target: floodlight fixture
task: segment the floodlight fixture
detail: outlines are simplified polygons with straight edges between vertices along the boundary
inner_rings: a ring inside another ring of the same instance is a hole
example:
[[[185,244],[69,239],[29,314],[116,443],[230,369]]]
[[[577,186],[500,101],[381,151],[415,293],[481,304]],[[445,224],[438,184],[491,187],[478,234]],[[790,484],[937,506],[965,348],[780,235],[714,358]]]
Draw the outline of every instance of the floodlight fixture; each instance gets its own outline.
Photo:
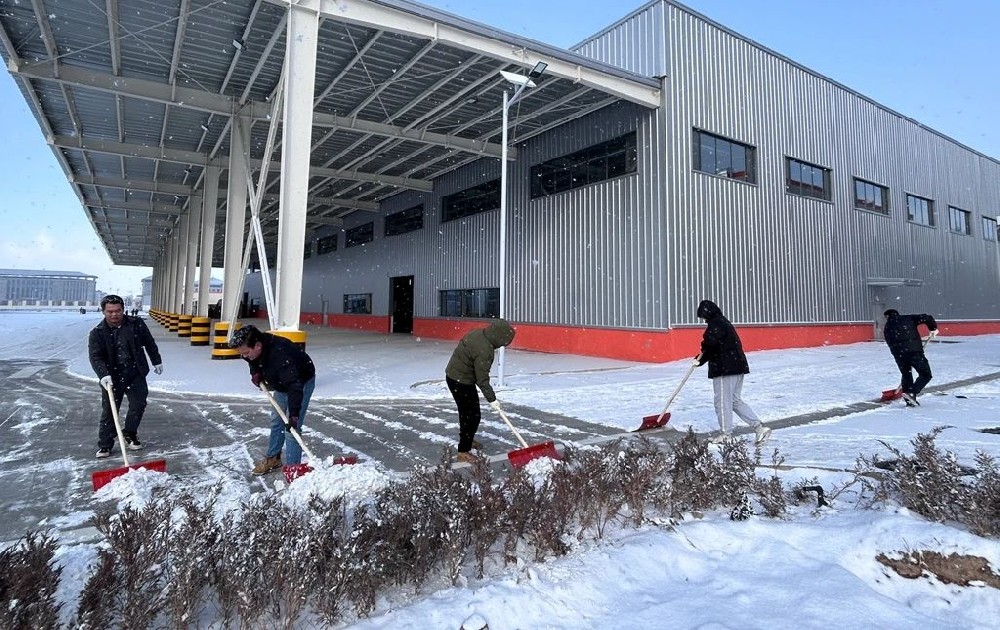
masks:
[[[200,126],[203,132],[207,133],[209,132],[209,128],[206,125],[202,124]]]
[[[232,44],[237,51],[242,51],[244,46],[243,43],[239,40],[234,38],[232,41]]]
[[[535,65],[529,73],[528,76],[530,78],[539,78],[543,74],[547,67],[547,63],[540,61],[535,64]]]

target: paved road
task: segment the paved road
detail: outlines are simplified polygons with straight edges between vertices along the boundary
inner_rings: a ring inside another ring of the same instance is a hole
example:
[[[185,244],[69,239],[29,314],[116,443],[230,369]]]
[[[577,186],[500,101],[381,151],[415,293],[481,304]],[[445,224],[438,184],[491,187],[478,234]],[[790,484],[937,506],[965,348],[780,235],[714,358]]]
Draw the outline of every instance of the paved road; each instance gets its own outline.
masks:
[[[12,540],[42,523],[67,529],[86,524],[66,521],[68,515],[94,509],[91,473],[123,466],[120,459],[95,460],[97,423],[100,413],[100,395],[95,382],[68,373],[60,361],[0,360],[0,436],[7,452],[0,459],[0,504],[6,508],[0,516],[0,541]],[[259,489],[259,481],[248,474],[253,460],[262,456],[267,440],[268,412],[267,399],[166,393],[152,391],[139,435],[147,449],[130,455],[132,463],[165,458],[169,473],[198,485],[220,477],[242,480]],[[438,463],[457,438],[457,415],[452,400],[315,400],[310,403],[305,436],[308,446],[318,458],[352,453],[387,470],[405,472],[417,465]],[[578,441],[615,433],[612,428],[516,406],[506,408],[530,445],[548,439]],[[486,412],[478,437],[487,453],[503,453],[520,447],[504,424]]]
[[[0,458],[0,542],[13,540],[42,525],[71,530],[88,524],[71,520],[99,507],[93,499],[92,472],[121,466],[121,459],[95,460],[96,438],[101,396],[94,381],[69,374],[61,361],[0,360],[0,438],[6,447]],[[260,490],[260,479],[248,474],[254,460],[261,457],[267,441],[269,407],[264,398],[150,392],[149,403],[139,434],[147,448],[131,460],[166,459],[168,473],[194,485],[206,487],[222,477]],[[353,454],[388,471],[407,472],[415,466],[439,463],[457,438],[457,414],[450,399],[423,399],[361,400],[326,399],[311,401],[305,435],[308,446],[318,458]],[[567,442],[594,442],[615,434],[617,429],[508,404],[505,408],[530,445],[549,439]],[[496,454],[501,462],[504,453],[520,447],[503,422],[486,412],[478,436],[487,454]],[[768,424],[775,429],[806,424],[879,407],[876,403],[860,402],[853,405],[777,420]],[[973,382],[1000,378],[1000,373],[928,387],[929,394]],[[680,435],[668,430],[654,435],[665,442]]]

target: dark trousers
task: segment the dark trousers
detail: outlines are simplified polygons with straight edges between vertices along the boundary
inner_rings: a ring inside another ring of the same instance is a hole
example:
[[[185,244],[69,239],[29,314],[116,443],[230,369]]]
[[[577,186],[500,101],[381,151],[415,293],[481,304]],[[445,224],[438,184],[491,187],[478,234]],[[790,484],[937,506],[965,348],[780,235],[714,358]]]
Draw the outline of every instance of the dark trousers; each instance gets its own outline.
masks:
[[[908,352],[894,357],[902,376],[901,382],[902,392],[917,396],[922,390],[932,378],[932,372],[928,360],[922,351],[918,352]],[[912,370],[916,370],[918,377],[914,382]]]
[[[123,423],[123,434],[136,434],[147,404],[148,390],[144,376],[138,375],[133,378],[127,386],[115,381],[114,386],[115,408],[120,409],[123,398],[128,397],[128,411]],[[102,386],[102,415],[100,420],[98,446],[100,448],[113,448],[116,433],[109,398],[107,391]]]
[[[446,376],[446,382],[457,406],[459,417],[459,441],[457,451],[462,452],[469,452],[472,447],[472,443],[481,421],[481,414],[479,396],[475,385],[465,385]]]

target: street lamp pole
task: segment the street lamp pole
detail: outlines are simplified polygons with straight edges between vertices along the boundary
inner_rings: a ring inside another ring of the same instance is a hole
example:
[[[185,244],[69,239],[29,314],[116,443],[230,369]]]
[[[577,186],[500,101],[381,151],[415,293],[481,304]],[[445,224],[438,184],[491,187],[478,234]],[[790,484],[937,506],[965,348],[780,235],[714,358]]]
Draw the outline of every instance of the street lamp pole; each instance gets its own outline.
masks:
[[[506,263],[507,191],[508,129],[509,107],[508,92],[504,89],[503,96],[502,119],[502,148],[501,167],[499,229],[499,317],[503,320],[506,316]],[[504,387],[505,346],[501,346],[499,350],[498,365],[498,387]]]
[[[507,184],[508,160],[508,134],[509,108],[519,101],[525,89],[535,87],[535,83],[530,79],[540,77],[548,65],[543,62],[537,62],[527,76],[501,71],[501,76],[516,87],[512,96],[508,97],[508,91],[504,89],[502,105],[502,140],[499,227],[499,318],[504,319],[507,314],[506,309],[507,303],[506,288],[507,210],[508,188]],[[499,350],[498,363],[498,387],[504,387],[505,346],[501,346]]]

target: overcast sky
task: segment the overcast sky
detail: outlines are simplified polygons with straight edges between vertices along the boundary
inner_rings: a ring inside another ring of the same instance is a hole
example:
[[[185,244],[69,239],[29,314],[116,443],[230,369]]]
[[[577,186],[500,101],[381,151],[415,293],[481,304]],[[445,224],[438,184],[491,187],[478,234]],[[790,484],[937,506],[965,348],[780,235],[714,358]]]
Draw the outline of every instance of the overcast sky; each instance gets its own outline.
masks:
[[[1000,96],[996,63],[995,25],[1000,23],[1000,2],[959,0],[946,3],[930,0],[848,0],[802,3],[785,0],[690,0],[686,6],[769,48],[992,157],[1000,158],[1000,128],[993,119]],[[126,293],[139,292],[141,279],[151,274],[151,269],[113,266],[21,95],[9,74],[0,75],[0,110],[4,149],[0,154],[0,267],[77,271],[98,275],[98,290]],[[483,2],[479,0],[441,0],[426,3],[494,27],[560,47],[570,47],[641,6],[643,1],[597,2],[570,0]]]

